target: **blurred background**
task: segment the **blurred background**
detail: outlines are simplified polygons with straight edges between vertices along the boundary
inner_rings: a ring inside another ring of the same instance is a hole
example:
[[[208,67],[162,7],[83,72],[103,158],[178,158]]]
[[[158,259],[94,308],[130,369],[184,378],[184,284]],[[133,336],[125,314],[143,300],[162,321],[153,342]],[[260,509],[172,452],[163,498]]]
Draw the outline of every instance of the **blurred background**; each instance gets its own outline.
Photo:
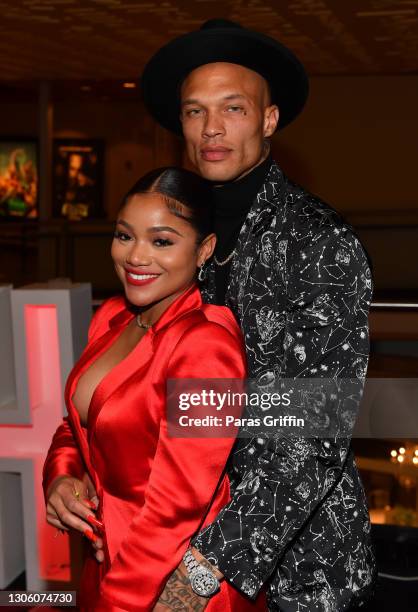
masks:
[[[297,121],[272,138],[273,155],[288,176],[335,207],[356,229],[371,258],[374,270],[375,292],[370,318],[372,347],[368,376],[382,378],[411,379],[418,378],[418,199],[417,195],[418,149],[418,0],[295,0],[287,2],[275,0],[174,0],[170,1],[116,0],[2,0],[0,30],[0,283],[18,287],[59,277],[92,285],[94,306],[119,290],[109,254],[114,219],[122,196],[142,174],[159,165],[189,166],[182,141],[155,124],[141,103],[138,76],[149,57],[171,38],[194,29],[211,17],[228,18],[279,39],[299,56],[310,74],[311,90],[306,109]],[[373,610],[418,609],[418,439],[406,436],[353,439],[357,460],[367,491],[381,576]],[[404,408],[418,423],[417,395],[407,397]],[[396,419],[398,408],[395,401],[385,405],[386,417]],[[13,584],[24,585],[24,574]]]

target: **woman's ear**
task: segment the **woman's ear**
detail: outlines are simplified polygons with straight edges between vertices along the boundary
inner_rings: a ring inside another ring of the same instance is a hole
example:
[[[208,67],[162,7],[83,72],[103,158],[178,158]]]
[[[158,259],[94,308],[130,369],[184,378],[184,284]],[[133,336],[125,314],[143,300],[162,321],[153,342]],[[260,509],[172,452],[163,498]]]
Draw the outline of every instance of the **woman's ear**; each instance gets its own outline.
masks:
[[[211,233],[203,240],[199,247],[198,258],[198,266],[202,265],[202,263],[207,261],[212,255],[215,249],[217,239],[215,234]]]

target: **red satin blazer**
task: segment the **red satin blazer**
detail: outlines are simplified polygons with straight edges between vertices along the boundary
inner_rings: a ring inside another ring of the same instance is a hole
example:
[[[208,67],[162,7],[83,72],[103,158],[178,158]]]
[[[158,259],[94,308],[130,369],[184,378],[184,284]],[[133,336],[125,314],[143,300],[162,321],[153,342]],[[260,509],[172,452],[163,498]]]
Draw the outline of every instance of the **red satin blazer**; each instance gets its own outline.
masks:
[[[105,525],[104,544],[105,562],[97,562],[91,549],[84,565],[79,594],[79,609],[90,612],[151,611],[171,574],[179,564],[193,534],[198,530],[207,511],[203,525],[211,523],[229,499],[229,481],[226,475],[222,476],[234,438],[168,438],[165,408],[167,378],[244,378],[246,374],[245,354],[240,330],[230,310],[225,307],[202,304],[199,288],[194,284],[173,302],[127,357],[111,370],[96,387],[89,406],[87,428],[82,427],[72,399],[79,377],[116,339],[134,315],[122,297],[108,299],[95,314],[90,325],[88,344],[69,376],[65,391],[65,398],[68,414],[56,431],[44,465],[43,494],[58,475],[68,474],[82,479],[86,471],[94,483],[99,499],[97,516]],[[241,612],[267,609],[262,595],[254,604],[223,580],[220,592],[209,601],[207,612]]]

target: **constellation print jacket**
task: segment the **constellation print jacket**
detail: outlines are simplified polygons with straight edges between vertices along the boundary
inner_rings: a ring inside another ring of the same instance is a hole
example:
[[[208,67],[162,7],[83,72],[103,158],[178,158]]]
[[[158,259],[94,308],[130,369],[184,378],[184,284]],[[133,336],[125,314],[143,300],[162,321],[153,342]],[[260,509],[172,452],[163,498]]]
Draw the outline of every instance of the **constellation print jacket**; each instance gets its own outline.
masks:
[[[214,521],[192,540],[205,557],[219,567],[228,581],[253,600],[266,584],[269,609],[285,612],[342,612],[362,603],[372,594],[376,573],[367,503],[350,444],[350,437],[329,439],[269,435],[237,439],[228,467],[233,487],[233,496]],[[358,379],[362,388],[367,368],[369,352],[368,314],[372,293],[372,280],[367,255],[351,227],[328,205],[290,181],[274,161],[241,229],[231,267],[230,280],[225,300],[236,316],[244,335],[250,377],[263,386],[282,378],[321,377]],[[202,293],[205,302],[215,303],[215,267],[212,259]]]

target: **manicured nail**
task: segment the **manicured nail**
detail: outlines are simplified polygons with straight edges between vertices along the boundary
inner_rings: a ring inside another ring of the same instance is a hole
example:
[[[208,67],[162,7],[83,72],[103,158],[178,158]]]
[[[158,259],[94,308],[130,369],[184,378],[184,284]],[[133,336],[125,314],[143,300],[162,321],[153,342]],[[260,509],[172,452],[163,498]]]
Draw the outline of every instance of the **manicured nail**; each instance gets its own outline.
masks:
[[[90,508],[95,509],[96,509],[96,504],[95,506],[94,502],[87,498],[86,499],[85,497],[84,502],[88,504]]]
[[[85,529],[83,533],[88,539],[95,543],[98,539],[98,537],[94,534],[92,530]]]
[[[93,516],[91,514],[86,517],[88,522],[93,525],[102,530],[104,529],[104,524]]]

